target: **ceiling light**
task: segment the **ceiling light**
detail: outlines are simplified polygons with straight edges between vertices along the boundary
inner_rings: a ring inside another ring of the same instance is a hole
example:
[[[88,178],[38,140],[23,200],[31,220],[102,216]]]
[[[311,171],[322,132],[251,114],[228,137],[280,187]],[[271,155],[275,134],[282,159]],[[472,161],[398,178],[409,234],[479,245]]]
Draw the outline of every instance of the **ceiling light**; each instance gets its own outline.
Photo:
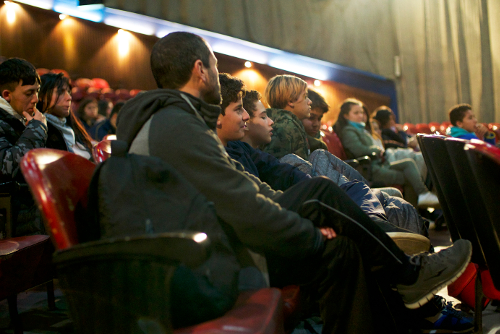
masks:
[[[252,63],[250,61],[246,61],[244,65],[246,66],[244,67],[251,68],[252,67]]]
[[[321,85],[321,81],[319,80],[314,80],[314,86],[318,87],[319,86]]]

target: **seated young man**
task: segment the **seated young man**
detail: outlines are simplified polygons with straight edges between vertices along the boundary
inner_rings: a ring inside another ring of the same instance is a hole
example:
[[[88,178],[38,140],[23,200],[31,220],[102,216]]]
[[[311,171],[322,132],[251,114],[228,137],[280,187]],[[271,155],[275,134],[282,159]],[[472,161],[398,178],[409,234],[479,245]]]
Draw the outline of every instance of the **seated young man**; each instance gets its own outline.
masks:
[[[319,94],[313,90],[309,89],[308,94],[309,99],[312,101],[311,106],[310,115],[308,118],[302,119],[302,123],[307,134],[308,143],[310,148],[311,153],[317,149],[321,149],[328,150],[327,145],[323,141],[320,134],[321,121],[325,113],[327,113],[329,109],[329,106],[325,99]]]
[[[491,132],[482,124],[478,122],[472,110],[472,107],[468,104],[460,104],[451,108],[449,112],[449,116],[451,124],[453,125],[446,130],[447,135],[454,137],[470,140],[471,139],[479,139],[493,145],[495,144],[495,134]]]
[[[11,58],[0,64],[0,158],[1,164],[0,183],[12,181],[25,183],[24,179],[20,170],[20,162],[24,155],[31,149],[45,147],[47,136],[47,123],[44,115],[36,109],[35,105],[38,101],[38,93],[41,81],[34,66],[26,60],[17,58]],[[12,212],[14,227],[13,236],[17,236],[44,233],[44,228],[40,214],[28,189],[15,193],[12,197],[13,208]]]
[[[276,192],[250,174],[241,170],[242,166],[230,159],[215,132],[220,111],[220,89],[216,59],[208,43],[198,36],[184,32],[174,32],[160,39],[152,49],[151,68],[159,89],[146,92],[127,102],[118,116],[117,138],[131,145],[131,152],[156,156],[176,169],[188,181],[211,201],[222,224],[228,229],[232,244],[238,252],[240,262],[248,261],[247,248],[267,256],[271,280],[277,286],[292,284],[308,285],[307,291],[318,300],[324,324],[323,333],[374,333],[372,312],[377,311],[371,304],[380,301],[372,296],[377,293],[372,280],[373,270],[388,279],[382,282],[385,291],[391,284],[397,288],[400,297],[407,307],[416,308],[432,297],[434,293],[460,275],[469,262],[471,251],[470,241],[457,240],[452,247],[435,254],[422,254],[412,257],[406,256],[382,230],[377,226],[332,181],[321,177],[304,180],[284,192]],[[243,108],[229,109],[239,116],[244,115]]]

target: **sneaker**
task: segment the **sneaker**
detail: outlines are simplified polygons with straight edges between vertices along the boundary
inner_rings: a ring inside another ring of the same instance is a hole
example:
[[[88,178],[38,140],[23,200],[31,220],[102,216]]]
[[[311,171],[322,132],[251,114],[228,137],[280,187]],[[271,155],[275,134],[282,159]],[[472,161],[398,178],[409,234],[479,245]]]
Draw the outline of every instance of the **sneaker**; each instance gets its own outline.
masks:
[[[472,249],[471,241],[459,239],[451,246],[439,252],[433,254],[425,253],[413,256],[410,260],[412,263],[420,267],[418,277],[415,283],[411,285],[407,285],[399,284],[397,287],[398,291],[401,296],[406,307],[410,309],[414,309],[419,307],[428,301],[441,289],[455,281],[465,270],[470,260]]]
[[[448,302],[437,318],[434,322],[424,319],[420,322],[419,326],[422,333],[473,333],[474,327],[473,318],[468,316],[465,312],[462,312],[454,308],[451,302]]]
[[[437,197],[434,193],[428,191],[424,193],[423,193],[418,196],[418,206],[421,207],[434,207],[439,206],[439,201]]]
[[[431,244],[429,239],[421,235],[413,233],[401,232],[386,232],[389,236],[396,244],[396,245],[408,255],[413,255],[429,251]]]

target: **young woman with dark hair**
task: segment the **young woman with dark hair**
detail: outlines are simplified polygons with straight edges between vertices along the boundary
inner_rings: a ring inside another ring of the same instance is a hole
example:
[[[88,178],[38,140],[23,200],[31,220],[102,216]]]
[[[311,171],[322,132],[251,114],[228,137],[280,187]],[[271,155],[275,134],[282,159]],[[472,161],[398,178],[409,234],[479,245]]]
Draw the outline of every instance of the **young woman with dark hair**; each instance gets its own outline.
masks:
[[[438,205],[438,200],[436,196],[428,190],[423,181],[415,161],[411,159],[404,159],[393,162],[386,161],[381,148],[373,144],[372,139],[366,131],[365,128],[363,105],[361,101],[354,99],[346,99],[341,106],[338,119],[334,126],[335,131],[339,136],[345,149],[347,154],[351,157],[357,157],[367,155],[372,157],[372,169],[373,181],[385,186],[395,184],[403,185],[405,191],[406,199],[415,206],[419,205],[422,207]]]
[[[68,79],[61,74],[49,73],[41,76],[41,85],[39,95],[39,100],[36,108],[46,115],[48,126],[48,137],[46,147],[51,148],[69,151],[75,153],[88,159],[91,159],[91,154],[92,144],[89,136],[82,125],[71,111],[71,86]]]

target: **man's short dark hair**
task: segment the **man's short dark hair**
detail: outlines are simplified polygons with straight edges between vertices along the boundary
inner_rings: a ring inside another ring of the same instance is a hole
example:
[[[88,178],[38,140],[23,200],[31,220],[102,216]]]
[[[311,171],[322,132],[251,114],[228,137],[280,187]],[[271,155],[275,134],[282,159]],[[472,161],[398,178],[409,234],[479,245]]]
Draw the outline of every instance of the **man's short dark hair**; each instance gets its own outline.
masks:
[[[458,121],[462,122],[466,112],[469,110],[473,110],[472,109],[471,105],[467,104],[458,104],[450,109],[449,111],[449,115],[450,121],[451,122],[453,126],[457,126]]]
[[[20,58],[10,58],[0,64],[0,93],[5,90],[14,91],[21,80],[23,85],[33,85],[37,83],[40,84],[41,82],[40,78],[35,68],[32,64],[25,60]]]
[[[150,59],[153,75],[159,88],[178,89],[184,86],[190,80],[194,63],[199,59],[207,69],[209,67],[210,51],[205,40],[199,36],[188,32],[173,32],[160,39],[153,47]]]
[[[253,113],[256,109],[255,105],[258,101],[262,99],[262,95],[258,91],[254,90],[250,90],[250,91],[247,90],[243,99],[243,106],[245,110],[249,113],[250,118],[254,117]]]
[[[324,97],[315,91],[310,89],[308,89],[308,97],[312,102],[311,106],[311,110],[318,109],[324,114],[324,113],[328,112],[329,108],[329,106]]]
[[[226,73],[220,73],[219,78],[221,89],[222,102],[221,103],[221,111],[222,115],[225,115],[225,109],[229,104],[233,102],[237,102],[239,98],[245,96],[245,92],[244,88],[245,86],[243,81]]]

